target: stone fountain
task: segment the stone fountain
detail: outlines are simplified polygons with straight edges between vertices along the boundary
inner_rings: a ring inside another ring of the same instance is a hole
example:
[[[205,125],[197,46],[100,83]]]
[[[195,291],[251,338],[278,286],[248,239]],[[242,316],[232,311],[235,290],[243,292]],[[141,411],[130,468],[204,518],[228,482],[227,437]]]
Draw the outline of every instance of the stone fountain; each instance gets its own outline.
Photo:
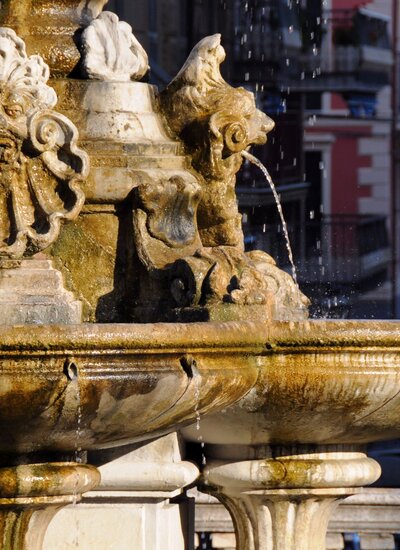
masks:
[[[193,50],[178,75],[160,95],[153,86],[139,81],[148,71],[148,57],[127,24],[103,10],[105,0],[5,0],[0,6],[0,183],[0,339],[1,395],[0,542],[4,550],[131,548],[151,550],[191,548],[182,531],[189,504],[181,494],[185,486],[195,483],[200,469],[185,459],[182,438],[206,444],[207,461],[199,487],[218,496],[233,514],[240,549],[323,549],[325,529],[332,505],[379,477],[379,466],[363,454],[363,443],[398,436],[399,385],[397,323],[307,322],[307,301],[289,275],[278,268],[266,252],[245,252],[235,192],[236,174],[250,145],[263,143],[274,122],[256,108],[253,94],[242,88],[231,88],[218,71],[225,55],[218,34],[203,39]],[[136,526],[128,535],[126,524]],[[72,524],[81,526],[73,535]]]

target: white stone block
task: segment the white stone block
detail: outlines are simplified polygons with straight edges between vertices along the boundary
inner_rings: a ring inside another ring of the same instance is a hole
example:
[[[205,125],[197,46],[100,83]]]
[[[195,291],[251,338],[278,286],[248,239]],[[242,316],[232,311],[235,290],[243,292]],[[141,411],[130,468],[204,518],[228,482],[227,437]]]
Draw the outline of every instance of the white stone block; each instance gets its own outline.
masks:
[[[226,550],[231,549],[236,549],[236,541],[234,533],[214,533],[212,536],[212,545],[214,549],[222,549]]]
[[[53,268],[51,260],[29,259],[18,262],[4,261],[0,269],[0,324],[76,324],[82,321],[82,305],[80,301],[76,300],[73,294],[65,289],[61,272]]]
[[[395,548],[393,536],[389,534],[361,534],[361,550],[392,550]]]
[[[385,199],[380,199],[368,197],[363,197],[358,200],[359,212],[361,214],[382,214],[386,215],[389,213],[390,207],[389,201]]]
[[[390,185],[390,172],[384,168],[372,167],[364,167],[358,169],[358,180],[361,185]]]
[[[186,544],[181,530],[175,527],[180,525],[180,510],[178,504],[169,504],[165,501],[158,503],[150,503],[130,502],[128,498],[126,503],[77,504],[60,510],[51,523],[47,531],[43,546],[43,550],[168,550],[184,550]]]
[[[375,138],[359,138],[359,149],[358,151],[360,155],[372,155],[381,153],[387,153],[388,147],[387,141]]]
[[[329,533],[327,534],[326,543],[326,550],[342,550],[344,547],[344,542],[342,534],[338,533]]]

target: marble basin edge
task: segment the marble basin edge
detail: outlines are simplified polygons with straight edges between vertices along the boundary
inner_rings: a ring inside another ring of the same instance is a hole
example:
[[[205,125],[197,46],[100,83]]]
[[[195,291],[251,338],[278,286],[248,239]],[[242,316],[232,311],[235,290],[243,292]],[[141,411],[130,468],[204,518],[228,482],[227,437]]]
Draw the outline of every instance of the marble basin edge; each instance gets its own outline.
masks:
[[[202,440],[211,445],[257,446],[272,445],[277,446],[320,445],[363,445],[373,441],[393,439],[400,436],[400,321],[312,320],[303,322],[282,322],[265,325],[265,349],[259,358],[260,371],[257,382],[247,395],[231,407],[202,420],[200,433]],[[184,438],[194,441],[199,437],[198,431],[191,426],[183,429]]]
[[[2,432],[0,448],[3,453],[70,452],[119,446],[152,438],[193,422],[201,416],[226,407],[241,398],[254,384],[257,378],[259,358],[264,349],[265,327],[253,322],[228,322],[230,323],[154,324],[105,324],[0,326],[0,428]]]

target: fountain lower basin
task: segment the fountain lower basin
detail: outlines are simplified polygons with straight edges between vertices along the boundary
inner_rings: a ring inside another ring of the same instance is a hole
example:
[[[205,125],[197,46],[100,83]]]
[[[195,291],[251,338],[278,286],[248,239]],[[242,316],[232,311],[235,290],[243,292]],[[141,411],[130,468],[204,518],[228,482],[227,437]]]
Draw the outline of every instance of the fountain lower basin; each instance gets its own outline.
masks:
[[[239,445],[362,444],[378,440],[392,439],[400,436],[400,355],[399,322],[375,321],[319,321],[277,323],[264,326],[264,341],[268,349],[259,358],[261,368],[256,385],[245,397],[232,407],[203,419],[201,426],[201,434],[205,442],[213,444]],[[185,437],[194,440],[198,436],[192,426],[184,430]]]
[[[253,323],[195,323],[191,324],[123,325],[110,325],[28,326],[0,327],[0,370],[1,378],[0,423],[2,435],[0,449],[4,453],[29,453],[43,451],[68,451],[105,448],[144,440],[176,429],[182,425],[194,422],[199,416],[228,406],[244,395],[256,382],[258,357],[264,349],[264,333]]]

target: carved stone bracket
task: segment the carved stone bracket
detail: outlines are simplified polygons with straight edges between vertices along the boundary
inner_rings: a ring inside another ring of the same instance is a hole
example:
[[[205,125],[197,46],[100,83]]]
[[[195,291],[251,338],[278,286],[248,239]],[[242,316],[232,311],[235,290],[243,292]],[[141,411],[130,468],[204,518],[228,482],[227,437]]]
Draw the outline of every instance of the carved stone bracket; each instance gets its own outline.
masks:
[[[375,461],[358,452],[328,452],[304,454],[290,455],[295,449],[287,449],[287,454],[272,449],[273,458],[269,456],[255,460],[207,460],[204,476],[203,490],[216,496],[230,512],[234,523],[238,548],[254,550],[325,550],[326,533],[331,513],[341,500],[360,491],[359,487],[374,482],[380,475],[380,467]]]
[[[233,88],[220,75],[220,65],[225,57],[220,35],[216,34],[205,38],[196,45],[179,73],[160,96],[161,105],[171,131],[183,141],[201,189],[197,211],[187,212],[187,219],[195,215],[201,247],[189,256],[181,256],[170,268],[170,291],[180,312],[178,316],[183,315],[182,308],[190,308],[190,316],[196,312],[192,308],[207,308],[208,318],[242,318],[246,316],[244,306],[254,308],[250,314],[253,318],[257,307],[257,315],[264,318],[303,318],[307,316],[308,301],[302,294],[290,276],[277,268],[272,258],[263,252],[244,253],[244,239],[235,187],[236,175],[242,164],[242,152],[252,145],[265,143],[267,134],[274,126],[273,120],[256,108],[254,95],[243,88]]]
[[[79,214],[85,199],[79,184],[88,174],[88,156],[77,146],[78,131],[71,121],[64,116],[52,110],[57,101],[55,91],[48,86],[49,68],[39,56],[27,56],[23,41],[10,28],[0,28],[0,82],[1,86],[0,103],[0,256],[15,258],[31,255],[48,247],[58,236],[62,219],[73,219]]]

